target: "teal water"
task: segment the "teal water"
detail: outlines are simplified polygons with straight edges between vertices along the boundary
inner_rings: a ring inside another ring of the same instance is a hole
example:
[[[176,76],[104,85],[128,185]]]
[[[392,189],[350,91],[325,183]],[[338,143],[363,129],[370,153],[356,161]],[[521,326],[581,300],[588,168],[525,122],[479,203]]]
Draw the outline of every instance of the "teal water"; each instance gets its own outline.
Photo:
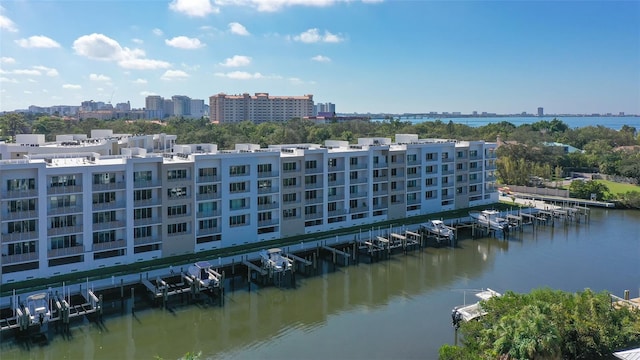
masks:
[[[491,238],[460,241],[458,248],[432,248],[393,256],[389,261],[340,268],[335,272],[306,278],[298,276],[297,289],[265,288],[249,292],[245,289],[227,292],[225,307],[192,304],[171,310],[151,309],[105,319],[104,328],[88,322],[74,327],[70,340],[56,335],[48,346],[26,349],[10,342],[1,343],[1,359],[152,359],[156,356],[175,360],[189,351],[201,352],[206,359],[281,359],[285,357],[299,359],[436,359],[439,346],[445,343],[454,343],[454,332],[450,324],[450,311],[454,306],[477,301],[466,289],[492,288],[497,291],[525,292],[543,286],[572,292],[590,288],[596,291],[607,290],[619,296],[628,288],[634,297],[640,294],[640,211],[593,209],[590,224],[557,224],[553,227],[525,228],[523,232],[512,233],[508,240]]]
[[[562,116],[550,117],[546,116],[544,117],[489,117],[449,118],[427,117],[416,118],[410,117],[402,117],[400,121],[408,121],[414,123],[418,123],[426,121],[435,121],[437,118],[446,123],[453,121],[454,123],[463,124],[473,127],[484,126],[491,123],[498,123],[504,121],[509,122],[516,126],[524,124],[529,124],[544,120],[550,121],[556,118],[563,121],[570,128],[593,126],[603,126],[617,130],[621,129],[625,125],[634,127],[640,131],[640,117],[629,116],[619,117],[596,117]],[[383,121],[383,119],[373,119],[377,121]]]

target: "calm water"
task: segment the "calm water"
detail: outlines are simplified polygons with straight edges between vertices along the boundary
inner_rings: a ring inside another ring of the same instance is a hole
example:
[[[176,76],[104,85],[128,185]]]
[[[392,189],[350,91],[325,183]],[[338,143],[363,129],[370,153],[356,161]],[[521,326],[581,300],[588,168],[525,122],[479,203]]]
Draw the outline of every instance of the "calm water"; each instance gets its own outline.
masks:
[[[640,283],[640,211],[593,210],[589,225],[557,225],[553,227],[526,228],[523,233],[512,234],[509,240],[488,239],[459,241],[459,248],[429,248],[404,255],[394,255],[391,260],[342,268],[335,272],[308,278],[298,276],[297,289],[266,288],[250,292],[244,290],[228,291],[225,306],[189,305],[169,311],[153,309],[106,319],[104,330],[90,323],[72,328],[73,338],[68,340],[56,335],[48,346],[27,351],[9,343],[2,344],[1,359],[153,359],[157,354],[165,359],[176,359],[188,351],[202,351],[205,358],[237,359],[405,359],[413,358],[434,359],[441,344],[454,342],[454,332],[450,324],[450,309],[465,302],[465,289],[491,288],[498,291],[527,292],[534,288],[547,286],[568,291],[577,291],[589,288],[598,291],[607,290],[620,296],[628,289],[637,297]],[[466,293],[466,302],[476,302],[471,293]]]
[[[474,127],[484,126],[491,123],[498,123],[504,121],[509,122],[516,126],[524,124],[529,124],[544,120],[550,121],[556,118],[563,121],[570,128],[602,125],[606,127],[618,130],[624,125],[632,126],[640,131],[640,117],[627,116],[623,117],[586,117],[570,116],[568,117],[558,116],[556,117],[493,117],[471,118],[441,118],[441,121],[447,123],[451,120],[455,123],[468,125]],[[403,117],[400,121],[409,121],[413,123],[418,123],[426,121],[433,121],[438,118],[407,118]],[[376,120],[382,121],[381,118]]]

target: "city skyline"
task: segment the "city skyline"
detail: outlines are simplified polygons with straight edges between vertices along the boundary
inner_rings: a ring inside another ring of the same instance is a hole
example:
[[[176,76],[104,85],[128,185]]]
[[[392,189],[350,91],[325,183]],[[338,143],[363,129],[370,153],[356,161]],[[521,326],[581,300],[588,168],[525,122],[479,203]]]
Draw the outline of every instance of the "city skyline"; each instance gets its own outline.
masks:
[[[131,100],[131,108],[144,108],[146,95],[186,94],[204,100],[217,93],[235,94],[265,92],[276,95],[314,94],[314,101],[338,103],[342,113],[406,113],[430,111],[489,112],[504,114],[532,113],[541,105],[546,113],[613,113],[640,114],[640,2],[414,2],[318,0],[314,1],[204,0],[146,2],[4,2],[0,10],[0,111],[23,109],[29,106],[73,105],[91,99],[115,104]],[[106,21],[89,21],[96,12]]]

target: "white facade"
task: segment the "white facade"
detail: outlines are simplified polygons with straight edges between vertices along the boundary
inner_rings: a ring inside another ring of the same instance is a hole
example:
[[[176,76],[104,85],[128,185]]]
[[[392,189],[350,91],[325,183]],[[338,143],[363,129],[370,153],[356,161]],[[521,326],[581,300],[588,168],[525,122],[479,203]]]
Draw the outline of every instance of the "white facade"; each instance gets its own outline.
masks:
[[[257,93],[253,96],[247,93],[240,95],[229,95],[222,93],[210,97],[209,102],[210,121],[214,123],[235,123],[245,121],[250,121],[257,123],[275,121],[287,121],[293,118],[300,118],[312,116],[314,107],[313,99],[313,95],[295,96],[271,96],[267,93]]]
[[[109,131],[95,131],[88,140],[85,135],[67,135],[59,137],[58,150],[37,134],[21,141],[42,144],[36,147],[0,143],[0,150],[12,155],[0,161],[0,263],[2,283],[24,280],[234,246],[347,227],[372,224],[381,221],[497,202],[498,196],[495,184],[495,143],[423,139],[411,134],[397,134],[395,144],[389,138],[363,138],[351,145],[344,141],[327,141],[323,146],[312,144],[273,145],[266,149],[253,144],[237,144],[235,150],[218,150],[215,144],[176,145],[172,135],[114,135]],[[32,151],[19,157],[6,147],[27,148]]]

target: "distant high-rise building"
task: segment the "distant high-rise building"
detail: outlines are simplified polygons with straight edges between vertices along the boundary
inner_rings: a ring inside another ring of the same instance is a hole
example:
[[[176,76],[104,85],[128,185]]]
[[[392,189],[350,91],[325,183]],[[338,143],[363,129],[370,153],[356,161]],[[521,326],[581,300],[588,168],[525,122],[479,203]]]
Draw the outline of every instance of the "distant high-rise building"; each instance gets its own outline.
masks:
[[[204,100],[202,99],[191,99],[190,102],[190,117],[195,118],[201,118],[206,115],[205,108]]]
[[[164,99],[163,101],[164,115],[165,117],[174,115],[174,110],[173,101],[170,99]]]
[[[254,97],[247,93],[239,95],[229,95],[222,93],[210,97],[210,121],[216,123],[228,123],[241,122],[247,120],[257,123],[275,121],[287,121],[293,118],[298,118],[312,116],[314,108],[313,95],[295,96],[271,96],[267,93],[256,93]]]
[[[191,114],[191,99],[187,96],[177,95],[172,96],[173,108],[173,115],[179,117],[189,117]]]
[[[544,111],[543,107],[538,107],[537,110],[537,115],[541,117],[544,116]]]
[[[116,110],[119,111],[130,111],[131,109],[130,102],[128,101],[125,103],[117,103],[116,106]]]
[[[145,117],[148,119],[162,119],[165,117],[164,100],[161,96],[155,95],[150,95],[145,98]]]
[[[327,103],[317,103],[314,107],[314,116],[318,116],[320,114],[324,114],[331,113],[335,114],[335,104],[329,102]]]

